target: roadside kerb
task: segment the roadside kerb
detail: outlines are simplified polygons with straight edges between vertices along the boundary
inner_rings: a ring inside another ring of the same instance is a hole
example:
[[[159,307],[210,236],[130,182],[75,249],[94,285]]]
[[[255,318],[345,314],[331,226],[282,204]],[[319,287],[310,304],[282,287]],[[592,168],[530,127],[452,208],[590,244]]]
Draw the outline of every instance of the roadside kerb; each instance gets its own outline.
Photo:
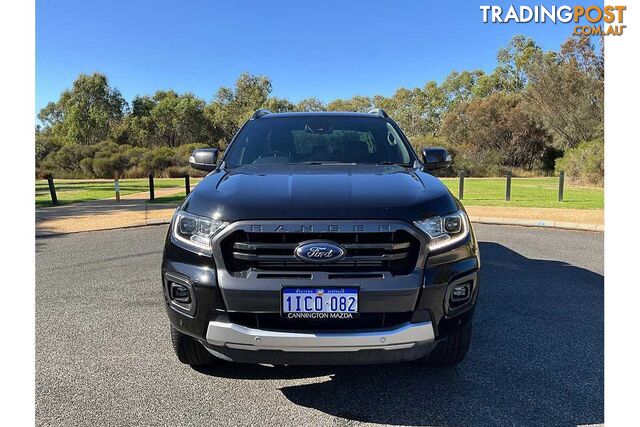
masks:
[[[604,225],[602,224],[575,223],[558,221],[538,220],[529,220],[509,218],[474,217],[470,216],[471,223],[491,224],[498,225],[508,225],[532,227],[554,228],[574,230],[591,231],[596,231],[600,232],[604,231]]]

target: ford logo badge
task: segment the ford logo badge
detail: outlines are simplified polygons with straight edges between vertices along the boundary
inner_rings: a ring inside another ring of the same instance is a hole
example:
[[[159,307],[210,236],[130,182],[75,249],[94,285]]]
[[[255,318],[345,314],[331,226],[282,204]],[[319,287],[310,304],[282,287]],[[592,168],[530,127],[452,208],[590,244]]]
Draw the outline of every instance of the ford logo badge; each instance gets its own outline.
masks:
[[[346,252],[344,248],[336,243],[319,240],[311,240],[309,241],[301,242],[299,246],[295,249],[295,256],[300,260],[311,263],[328,263],[335,262],[344,257]]]

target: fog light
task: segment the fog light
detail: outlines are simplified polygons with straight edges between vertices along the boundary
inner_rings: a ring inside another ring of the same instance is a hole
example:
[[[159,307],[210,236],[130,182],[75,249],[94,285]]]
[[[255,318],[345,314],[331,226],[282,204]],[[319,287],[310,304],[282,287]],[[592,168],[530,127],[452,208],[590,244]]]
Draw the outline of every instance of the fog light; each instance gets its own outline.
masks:
[[[458,303],[463,302],[469,299],[471,292],[471,287],[470,283],[466,283],[461,285],[456,286],[452,289],[451,296],[451,301]]]
[[[189,289],[181,284],[171,283],[170,287],[171,293],[171,299],[183,303],[188,303],[191,301],[190,296]]]

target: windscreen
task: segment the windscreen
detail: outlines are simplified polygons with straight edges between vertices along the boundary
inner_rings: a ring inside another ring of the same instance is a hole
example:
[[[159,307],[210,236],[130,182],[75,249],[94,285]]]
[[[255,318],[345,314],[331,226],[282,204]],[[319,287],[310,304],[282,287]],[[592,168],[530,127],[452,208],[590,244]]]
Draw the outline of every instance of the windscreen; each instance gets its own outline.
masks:
[[[225,163],[228,169],[244,165],[275,164],[330,164],[334,163],[363,164],[411,164],[414,159],[405,142],[392,122],[378,117],[346,116],[292,116],[264,118],[253,120],[247,123],[234,141],[225,158]]]

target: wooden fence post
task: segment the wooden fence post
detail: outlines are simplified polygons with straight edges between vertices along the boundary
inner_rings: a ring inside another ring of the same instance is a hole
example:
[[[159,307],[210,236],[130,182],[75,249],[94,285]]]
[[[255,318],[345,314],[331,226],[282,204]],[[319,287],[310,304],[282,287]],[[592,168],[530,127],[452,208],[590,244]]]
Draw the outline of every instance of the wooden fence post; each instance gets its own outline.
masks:
[[[510,201],[511,199],[511,186],[512,172],[510,171],[507,172],[506,183],[506,201]]]
[[[155,200],[154,189],[154,178],[153,174],[150,174],[149,177],[149,190],[150,196],[149,200],[151,201]]]
[[[461,171],[459,174],[459,200],[463,200],[464,192],[464,181],[465,175],[464,171]]]
[[[53,205],[59,205],[58,201],[54,183],[53,177],[48,177],[47,180],[51,198],[51,201]]]
[[[190,193],[190,178],[188,173],[187,173],[184,178],[185,178],[185,187],[186,195],[189,195]]]
[[[564,171],[560,171],[559,178],[558,200],[558,201],[563,203],[564,193],[564,179],[565,175]]]

